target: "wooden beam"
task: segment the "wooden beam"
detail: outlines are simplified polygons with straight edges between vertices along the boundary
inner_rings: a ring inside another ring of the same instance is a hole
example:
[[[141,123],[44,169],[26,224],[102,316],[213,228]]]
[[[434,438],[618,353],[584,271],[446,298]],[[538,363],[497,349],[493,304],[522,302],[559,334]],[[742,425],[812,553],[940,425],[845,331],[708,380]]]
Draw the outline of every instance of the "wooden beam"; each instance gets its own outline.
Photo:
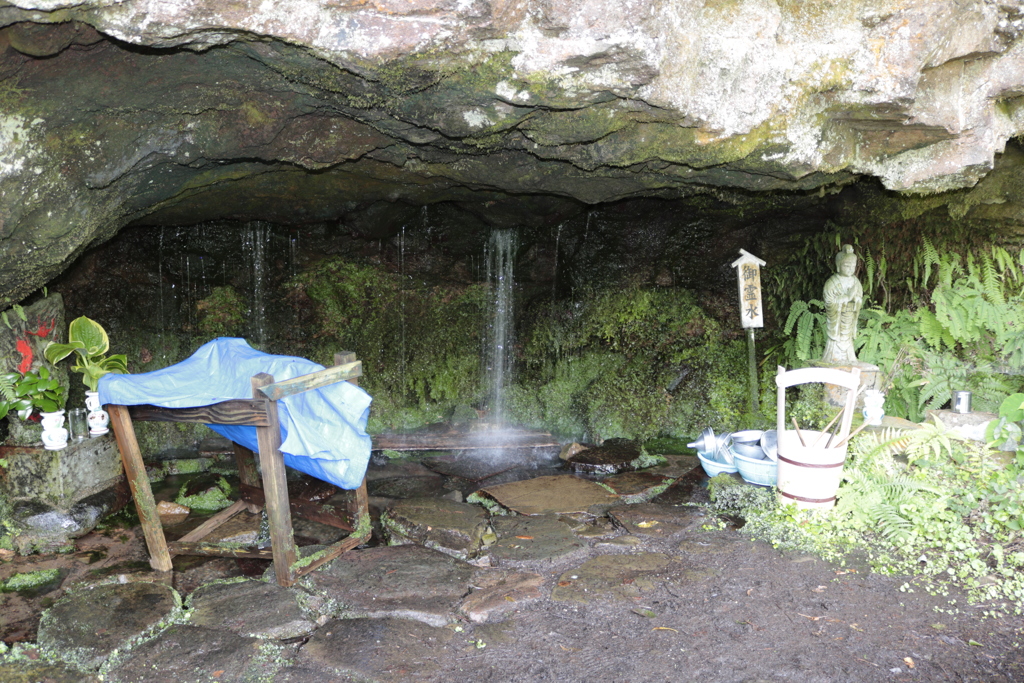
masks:
[[[313,562],[300,568],[296,568],[296,577],[302,576],[314,570],[344,553],[355,548],[365,542],[369,538],[365,537],[350,536],[331,546],[323,555]]]
[[[233,547],[193,542],[171,542],[170,547],[175,554],[244,558],[263,559],[268,560],[273,559],[273,549],[264,549],[241,547]]]
[[[525,448],[558,446],[558,442],[550,433],[519,430],[505,430],[500,432],[439,433],[381,434],[372,436],[372,450],[385,450],[412,451],[419,450],[452,450],[498,448]]]
[[[268,426],[266,400],[258,398],[254,399],[231,400],[206,406],[183,408],[167,408],[149,405],[136,405],[128,408],[132,418],[139,421],[151,421],[238,425]]]
[[[362,375],[362,362],[357,360],[340,365],[333,366],[317,372],[271,384],[261,388],[260,395],[265,396],[271,400],[278,400],[284,397],[330,385],[338,382],[352,379]]]
[[[199,541],[219,526],[246,508],[246,503],[240,499],[230,506],[212,516],[199,526],[177,540],[177,544]]]
[[[142,458],[130,415],[126,407],[121,405],[107,405],[106,409],[118,444],[127,479],[137,508],[150,556],[150,566],[157,571],[171,571],[172,564],[162,526],[157,513],[155,501]]]
[[[291,519],[285,467],[280,449],[281,435],[276,401],[268,401],[267,406],[268,427],[257,427],[257,439],[272,544],[276,579],[280,586],[287,587],[296,582],[292,567],[297,557]],[[254,397],[259,396],[263,387],[273,384],[273,377],[266,373],[259,373],[251,381]]]

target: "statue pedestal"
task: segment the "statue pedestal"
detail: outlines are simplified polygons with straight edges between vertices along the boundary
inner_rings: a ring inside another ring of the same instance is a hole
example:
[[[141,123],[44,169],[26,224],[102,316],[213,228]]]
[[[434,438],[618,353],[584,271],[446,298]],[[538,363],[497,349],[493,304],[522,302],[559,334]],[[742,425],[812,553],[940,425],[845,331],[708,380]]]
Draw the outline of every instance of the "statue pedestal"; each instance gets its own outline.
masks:
[[[836,369],[849,372],[854,368],[859,368],[861,372],[861,380],[855,408],[858,412],[863,410],[863,399],[865,390],[879,389],[880,371],[878,366],[868,363],[857,361],[850,363],[834,363],[820,360],[808,361],[808,366],[813,367]],[[825,384],[825,398],[827,405],[839,408],[845,405],[847,389],[838,385]]]

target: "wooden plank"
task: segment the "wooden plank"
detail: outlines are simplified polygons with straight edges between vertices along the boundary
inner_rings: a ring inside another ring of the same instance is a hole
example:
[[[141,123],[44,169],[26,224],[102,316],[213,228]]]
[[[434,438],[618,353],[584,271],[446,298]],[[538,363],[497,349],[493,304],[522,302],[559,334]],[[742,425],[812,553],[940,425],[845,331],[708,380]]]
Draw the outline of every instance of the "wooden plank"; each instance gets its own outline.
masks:
[[[457,433],[453,432],[443,433],[383,434],[372,436],[372,450],[385,450],[412,451],[419,450],[455,450],[497,448],[528,448],[557,446],[558,442],[550,433],[521,430],[507,430],[495,433],[481,432]]]
[[[150,565],[154,570],[164,572],[172,570],[172,564],[166,541],[156,508],[155,501],[142,458],[130,415],[126,407],[121,405],[107,405],[106,407],[119,448],[126,475],[137,508],[150,556]]]
[[[302,500],[289,499],[289,505],[290,511],[297,516],[343,530],[350,532],[354,530],[353,523],[347,513],[340,513],[333,511],[318,503]],[[257,487],[239,485],[244,500],[262,506],[265,500],[263,490]]]
[[[353,362],[357,360],[357,354],[353,351],[343,351],[334,354],[334,365],[337,366]]]
[[[246,506],[249,512],[253,513],[257,513],[263,505],[261,483],[253,452],[241,444],[233,443],[235,458],[241,484],[259,489],[261,494],[261,500],[258,504],[248,499],[243,496],[246,502]]]
[[[273,559],[273,549],[265,549],[222,546],[214,544],[208,544],[192,542],[173,542],[169,544],[172,551],[176,554],[244,558],[263,559],[268,560]]]
[[[362,372],[362,363],[358,360],[352,362],[330,367],[320,371],[276,383],[261,388],[261,394],[271,400],[278,400],[287,396],[319,388],[361,376]]]
[[[350,536],[329,547],[329,550],[316,560],[300,568],[296,568],[296,578],[300,577],[314,570],[344,553],[355,548],[368,540],[368,536]]]
[[[132,418],[139,421],[183,422],[190,423],[240,425],[268,426],[266,411],[266,401],[261,398],[251,399],[232,400],[210,405],[186,408],[166,408],[149,405],[136,405],[128,408]]]
[[[238,500],[230,506],[212,516],[199,526],[178,539],[177,543],[186,543],[200,540],[216,528],[246,508],[246,501]]]
[[[257,438],[272,545],[276,578],[280,586],[287,587],[294,583],[295,577],[291,566],[296,562],[296,549],[291,520],[285,468],[281,451],[281,433],[276,402],[267,402],[268,427],[257,427]],[[259,396],[262,388],[274,383],[273,377],[266,373],[259,373],[251,381],[254,397]]]

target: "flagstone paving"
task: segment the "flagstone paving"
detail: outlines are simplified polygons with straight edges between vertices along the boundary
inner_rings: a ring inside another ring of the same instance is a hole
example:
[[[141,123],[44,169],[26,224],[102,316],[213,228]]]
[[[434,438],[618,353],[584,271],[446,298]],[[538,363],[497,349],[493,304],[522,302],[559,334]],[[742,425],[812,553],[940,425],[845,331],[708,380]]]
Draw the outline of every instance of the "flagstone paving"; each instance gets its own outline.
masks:
[[[899,580],[871,575],[859,567],[836,567],[811,556],[783,555],[730,529],[713,528],[705,509],[692,504],[700,498],[700,481],[687,474],[648,504],[609,504],[607,489],[599,494],[600,505],[568,500],[563,512],[550,512],[530,498],[539,491],[576,490],[581,479],[543,481],[514,501],[538,514],[488,517],[483,507],[442,500],[431,510],[445,509],[460,530],[489,522],[497,539],[470,563],[420,544],[361,548],[345,554],[285,589],[271,578],[193,583],[204,565],[218,567],[211,577],[224,577],[223,560],[174,572],[175,587],[190,586],[184,608],[176,592],[144,571],[97,577],[98,584],[70,591],[47,611],[39,625],[38,642],[19,646],[0,659],[0,681],[107,682],[150,681],[226,681],[287,683],[437,681],[559,681],[592,683],[657,680],[756,681],[1007,681],[1024,680],[1024,665],[1013,659],[1013,626],[942,612],[943,598],[899,591]],[[441,535],[416,501],[391,501],[392,507]],[[410,477],[424,478],[421,468],[401,466]]]

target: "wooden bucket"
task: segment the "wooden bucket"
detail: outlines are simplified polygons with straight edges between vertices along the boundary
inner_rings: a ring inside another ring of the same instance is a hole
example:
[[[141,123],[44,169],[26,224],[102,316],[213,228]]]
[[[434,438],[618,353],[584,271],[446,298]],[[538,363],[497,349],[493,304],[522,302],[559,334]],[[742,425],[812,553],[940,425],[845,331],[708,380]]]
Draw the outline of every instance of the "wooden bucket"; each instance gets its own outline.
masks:
[[[839,448],[824,448],[829,436],[817,431],[800,430],[807,445],[803,446],[795,430],[787,430],[779,433],[778,450],[778,491],[779,501],[784,504],[795,503],[799,509],[828,509],[834,506],[838,489],[842,479],[843,468],[847,453],[847,444],[843,443]],[[812,446],[821,437],[820,445]]]
[[[838,489],[841,482],[857,391],[860,381],[860,370],[855,367],[850,372],[824,368],[806,368],[788,371],[780,365],[776,378],[777,387],[778,489],[779,500],[784,504],[795,503],[800,509],[829,509],[834,506]],[[808,383],[821,383],[834,384],[848,389],[846,402],[836,435],[831,438],[819,431],[785,429],[785,388]],[[826,443],[839,444],[839,447],[826,448]]]

